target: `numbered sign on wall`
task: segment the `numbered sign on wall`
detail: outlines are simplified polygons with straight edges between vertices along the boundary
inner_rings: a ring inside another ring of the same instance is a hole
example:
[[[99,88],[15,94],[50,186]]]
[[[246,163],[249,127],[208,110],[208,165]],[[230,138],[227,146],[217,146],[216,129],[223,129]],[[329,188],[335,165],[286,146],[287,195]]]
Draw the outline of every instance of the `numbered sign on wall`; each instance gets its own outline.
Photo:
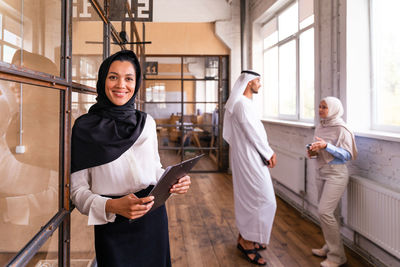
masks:
[[[158,75],[158,62],[145,62],[145,74],[148,75]]]
[[[153,0],[110,0],[109,19],[112,21],[152,21],[153,17]],[[100,20],[98,15],[94,14],[96,13],[89,0],[73,0],[73,18],[80,21],[85,20],[91,21],[96,20]]]

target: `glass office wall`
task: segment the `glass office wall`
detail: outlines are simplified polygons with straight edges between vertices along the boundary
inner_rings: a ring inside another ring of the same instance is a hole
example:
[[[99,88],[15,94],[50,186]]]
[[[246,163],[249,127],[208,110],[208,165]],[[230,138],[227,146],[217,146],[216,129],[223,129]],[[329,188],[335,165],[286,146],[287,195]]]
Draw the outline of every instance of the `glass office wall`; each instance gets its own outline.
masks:
[[[93,228],[87,226],[87,217],[70,207],[69,194],[69,161],[71,128],[75,119],[88,110],[95,100],[95,88],[98,68],[107,50],[103,50],[103,25],[111,23],[104,17],[103,3],[97,11],[93,1],[34,0],[2,0],[0,4],[0,204],[0,266],[10,265],[27,266],[91,266],[94,262]]]
[[[60,120],[60,91],[36,86],[0,80],[0,211],[0,265],[4,266],[10,258],[16,255],[53,216],[57,213],[59,205],[59,158],[60,134],[59,130]],[[50,247],[42,247],[41,251],[50,250],[58,254],[58,245]]]
[[[226,101],[228,93],[228,77],[227,56],[178,56],[174,57],[148,56],[146,60],[143,94],[144,110],[156,119],[160,154],[162,163],[164,167],[201,154],[206,154],[195,167],[194,171],[217,171],[226,168],[227,164],[221,161],[220,152],[224,149],[222,141],[219,137],[221,125],[219,106],[223,106]]]
[[[0,265],[4,266],[24,248],[60,210],[60,170],[62,165],[60,161],[61,134],[60,127],[63,123],[61,114],[62,106],[60,100],[63,94],[59,87],[49,81],[61,75],[62,17],[61,6],[62,2],[58,0],[26,1],[5,0],[0,2],[0,61],[1,65],[0,90],[0,234]],[[33,267],[40,258],[45,259],[49,253],[58,255],[58,232],[37,250],[42,256],[26,264]],[[29,72],[29,77],[23,74]],[[49,88],[50,83],[54,88]]]
[[[48,73],[59,76],[60,72],[61,28],[61,1],[57,0],[41,0],[39,5],[37,1],[15,0],[5,0],[0,2],[0,60],[4,62],[21,66],[37,71]],[[40,55],[42,61],[36,61],[36,55]],[[41,63],[46,62],[47,64],[43,68]],[[54,65],[49,68],[51,64]]]

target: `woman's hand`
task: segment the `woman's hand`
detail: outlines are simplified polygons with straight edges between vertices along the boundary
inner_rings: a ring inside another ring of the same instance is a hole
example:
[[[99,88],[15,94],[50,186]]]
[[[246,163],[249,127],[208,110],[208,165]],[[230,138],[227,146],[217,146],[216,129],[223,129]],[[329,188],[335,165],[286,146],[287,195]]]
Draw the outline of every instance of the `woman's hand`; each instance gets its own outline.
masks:
[[[327,143],[322,139],[316,136],[315,138],[319,141],[317,141],[312,143],[309,150],[316,152],[322,149],[325,149],[327,147]]]
[[[268,167],[270,168],[274,168],[276,164],[276,154],[274,153],[271,157],[269,161],[268,160],[269,164]]]
[[[190,176],[186,176],[188,175],[185,176],[179,179],[179,181],[175,184],[174,184],[170,190],[170,194],[171,193],[183,194],[187,192],[189,188],[191,183],[190,178]]]
[[[154,203],[154,197],[152,196],[147,197],[143,198],[137,198],[134,194],[130,194],[123,197],[116,199],[108,199],[106,203],[106,212],[109,212],[121,215],[129,219],[135,219],[143,216],[150,210]]]

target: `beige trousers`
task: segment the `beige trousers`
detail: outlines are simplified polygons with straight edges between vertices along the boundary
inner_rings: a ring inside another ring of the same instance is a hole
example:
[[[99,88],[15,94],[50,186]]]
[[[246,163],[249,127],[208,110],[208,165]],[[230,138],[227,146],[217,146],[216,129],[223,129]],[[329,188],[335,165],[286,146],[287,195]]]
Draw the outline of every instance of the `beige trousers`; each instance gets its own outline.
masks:
[[[319,176],[316,181],[317,182],[318,196],[319,201],[318,210],[321,226],[328,251],[327,258],[331,261],[337,263],[342,263],[346,262],[346,258],[343,245],[340,234],[340,228],[337,217],[335,215],[335,211],[342,196],[347,186],[349,178],[347,168],[345,164],[333,164],[331,165],[327,164],[319,169]]]

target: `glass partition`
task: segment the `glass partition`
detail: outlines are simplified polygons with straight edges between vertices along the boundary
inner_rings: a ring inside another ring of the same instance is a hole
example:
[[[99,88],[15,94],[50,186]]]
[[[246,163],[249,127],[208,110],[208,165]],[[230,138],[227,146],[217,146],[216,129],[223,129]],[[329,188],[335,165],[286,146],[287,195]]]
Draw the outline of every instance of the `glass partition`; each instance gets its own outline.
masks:
[[[72,80],[77,83],[83,84],[95,88],[97,81],[98,70],[103,60],[101,55],[74,55],[72,62]]]
[[[156,121],[157,123],[168,124],[175,124],[180,121],[177,117],[181,115],[181,104],[179,103],[146,103],[145,105],[145,109],[146,113],[150,114]]]
[[[92,266],[93,262],[95,258],[94,243],[94,232],[93,226],[88,226],[88,218],[86,215],[82,215],[77,209],[74,209],[71,214],[71,266]],[[87,113],[89,109],[96,101],[96,95],[84,93],[72,92],[72,127],[75,120],[80,116]]]
[[[182,90],[181,86],[182,84],[180,80],[165,80],[162,79],[158,80],[148,80],[144,81],[145,95],[145,102],[178,102],[182,100],[182,94],[181,90]],[[186,99],[186,95],[184,93],[184,99]]]
[[[51,0],[44,0],[39,4],[35,1],[28,1],[2,0],[0,4],[0,35],[0,60],[9,63],[28,68],[37,71],[49,73],[58,76],[60,75],[60,60],[61,38],[61,1]],[[52,68],[47,68],[52,64]]]
[[[74,17],[73,21],[72,32],[73,37],[72,40],[72,81],[89,86],[96,87],[97,76],[99,67],[103,60],[103,22],[97,13],[93,11],[94,12],[88,12],[86,16],[84,16],[80,13]]]
[[[86,94],[74,92],[72,92],[71,102],[72,116],[72,122],[80,116],[88,112],[89,108],[95,103],[96,103],[96,95],[94,94]]]
[[[60,134],[59,130],[60,120],[60,91],[41,87],[0,80],[0,210],[0,265],[4,264],[7,258],[16,254],[57,212],[59,203],[58,197],[59,191],[59,142]]]
[[[40,249],[38,253],[36,253],[34,257],[30,260],[26,266],[29,267],[41,267],[54,266],[58,266],[58,240],[59,242],[58,234],[58,230],[59,229],[55,230],[53,234],[45,243]]]
[[[0,67],[1,77],[10,81],[0,80],[0,266],[4,266],[11,261],[18,264],[22,262],[27,266],[63,266],[70,261],[70,266],[95,266],[93,227],[87,227],[87,217],[74,210],[70,219],[67,211],[69,207],[68,176],[70,144],[69,120],[73,122],[80,115],[86,113],[95,100],[96,95],[79,91],[84,88],[75,83],[92,87],[96,86],[98,69],[103,57],[103,29],[103,21],[97,13],[94,1],[68,1],[72,8],[65,10],[64,1],[56,0],[0,0]],[[56,214],[59,221],[53,226],[58,229],[42,245],[42,236],[36,236]],[[121,47],[111,44],[111,53],[119,51]],[[72,105],[69,107],[68,97],[72,93]],[[8,68],[8,64],[13,64],[21,68]],[[63,226],[67,228],[61,234],[58,228]],[[102,0],[95,2],[104,8]],[[68,85],[71,81],[75,82],[72,89]],[[68,256],[61,262],[60,255]],[[39,71],[51,75],[42,75]]]
[[[144,110],[156,119],[160,157],[164,166],[177,163],[183,160],[202,153],[207,155],[203,158],[194,170],[199,171],[216,171],[226,165],[219,162],[220,158],[221,145],[218,137],[221,123],[219,119],[220,114],[219,105],[225,103],[228,96],[229,83],[228,66],[228,58],[217,56],[194,56],[186,57],[179,56],[175,57],[146,57],[146,63],[148,67],[144,82]],[[227,68],[220,70],[220,66]],[[152,70],[153,74],[149,75]]]
[[[183,76],[184,79],[196,79],[219,80],[219,57],[183,57],[183,66],[184,71]]]
[[[151,79],[155,78],[160,79],[181,79],[181,57],[146,57],[146,63],[144,73],[146,75],[146,79]]]
[[[71,266],[77,266],[88,267],[93,266],[95,260],[94,239],[94,226],[87,226],[88,218],[86,215],[82,215],[77,209],[74,209],[71,214],[71,249],[70,253],[71,257]]]

